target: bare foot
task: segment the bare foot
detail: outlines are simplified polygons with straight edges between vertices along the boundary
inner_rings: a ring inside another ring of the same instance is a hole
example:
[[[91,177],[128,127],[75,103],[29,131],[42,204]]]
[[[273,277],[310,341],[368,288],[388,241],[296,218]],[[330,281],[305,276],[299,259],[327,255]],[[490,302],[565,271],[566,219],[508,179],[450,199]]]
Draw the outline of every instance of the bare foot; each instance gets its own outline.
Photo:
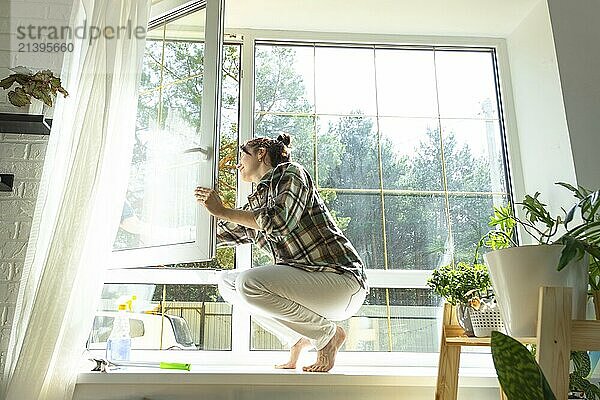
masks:
[[[290,348],[290,358],[288,362],[284,364],[275,365],[275,368],[280,369],[296,369],[296,364],[300,355],[302,350],[306,347],[310,346],[310,342],[307,338],[302,338]]]
[[[317,361],[312,365],[303,367],[303,371],[308,372],[327,372],[333,368],[336,355],[339,349],[343,344],[346,338],[346,334],[342,327],[337,326],[335,335],[329,342],[327,345],[317,352]]]

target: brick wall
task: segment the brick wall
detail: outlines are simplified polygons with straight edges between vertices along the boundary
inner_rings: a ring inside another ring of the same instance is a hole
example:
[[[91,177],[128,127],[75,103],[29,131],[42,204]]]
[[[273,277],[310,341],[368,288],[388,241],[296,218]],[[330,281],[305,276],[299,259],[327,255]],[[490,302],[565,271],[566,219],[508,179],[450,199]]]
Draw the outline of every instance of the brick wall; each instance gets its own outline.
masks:
[[[13,173],[15,178],[12,192],[0,192],[0,372],[4,367],[7,349],[21,274],[23,267],[39,183],[41,176],[48,136],[37,135],[0,134],[0,173]]]

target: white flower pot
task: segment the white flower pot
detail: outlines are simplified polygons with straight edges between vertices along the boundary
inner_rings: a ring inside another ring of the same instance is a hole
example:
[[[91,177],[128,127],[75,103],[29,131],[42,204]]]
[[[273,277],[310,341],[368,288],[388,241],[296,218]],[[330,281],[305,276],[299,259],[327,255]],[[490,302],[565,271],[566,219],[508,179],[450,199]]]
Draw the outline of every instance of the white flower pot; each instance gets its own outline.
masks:
[[[488,267],[502,317],[508,334],[514,337],[536,337],[537,311],[538,307],[539,287],[543,286],[556,287],[569,287],[573,289],[572,297],[573,301],[572,318],[577,319],[585,319],[585,313],[587,300],[588,268],[587,256],[580,260],[574,260],[561,271],[557,271],[558,262],[564,245],[530,245],[492,251],[483,256]]]
[[[29,106],[28,110],[28,114],[31,114],[40,115],[44,114],[44,110],[45,106],[43,102],[39,100],[32,97],[30,101],[32,102]]]

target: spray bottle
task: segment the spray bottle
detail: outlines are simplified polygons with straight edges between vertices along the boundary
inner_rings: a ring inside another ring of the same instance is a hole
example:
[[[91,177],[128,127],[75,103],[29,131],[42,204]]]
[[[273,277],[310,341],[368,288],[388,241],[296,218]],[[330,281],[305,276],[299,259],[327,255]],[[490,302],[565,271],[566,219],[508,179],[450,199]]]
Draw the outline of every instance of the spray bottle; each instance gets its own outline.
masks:
[[[114,319],[112,331],[107,341],[106,350],[106,358],[110,361],[130,361],[131,342],[129,318],[126,310],[128,305],[121,303],[118,307],[118,312]]]

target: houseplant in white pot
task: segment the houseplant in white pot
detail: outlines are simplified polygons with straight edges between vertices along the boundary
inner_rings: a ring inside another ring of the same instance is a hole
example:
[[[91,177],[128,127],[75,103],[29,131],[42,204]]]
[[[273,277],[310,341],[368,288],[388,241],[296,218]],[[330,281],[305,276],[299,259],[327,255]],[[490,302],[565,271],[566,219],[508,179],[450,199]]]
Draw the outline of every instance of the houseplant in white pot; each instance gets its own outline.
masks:
[[[582,219],[586,221],[599,223],[600,219],[600,197],[599,192],[592,192],[588,189],[584,188],[580,186],[576,188],[570,185],[563,184],[563,186],[570,190],[579,201],[581,205],[582,213]],[[600,321],[600,259],[590,254],[589,273],[589,295],[593,298],[593,302],[595,311],[596,319]],[[595,225],[591,225],[591,229],[593,229]],[[598,245],[597,239],[594,244]]]
[[[6,90],[12,89],[7,94],[9,102],[17,107],[21,107],[32,104],[32,100],[41,102],[48,107],[53,107],[53,98],[59,93],[66,97],[68,93],[61,85],[61,80],[53,74],[52,70],[42,70],[35,73],[27,68],[22,66],[11,69],[14,73],[5,78],[0,81],[0,87]]]
[[[587,255],[600,259],[600,221],[596,217],[599,206],[594,207],[589,204],[597,204],[600,192],[592,192],[583,200],[579,200],[563,217],[551,215],[539,198],[539,192],[532,196],[527,195],[522,203],[516,203],[523,207],[525,218],[521,219],[513,214],[510,207],[496,207],[490,225],[495,227],[480,240],[480,245],[493,250],[484,255],[484,259],[489,268],[492,282],[496,291],[502,317],[510,335],[516,337],[536,336],[538,293],[540,286],[564,286],[573,288],[573,318],[585,319],[585,306],[587,302],[588,268]],[[517,226],[537,241],[537,245],[519,245],[514,238],[514,231]],[[572,226],[577,213],[581,220],[576,226]],[[571,190],[571,185],[560,183],[558,184]],[[564,233],[560,234],[562,228]]]
[[[474,336],[474,330],[470,321],[468,309],[470,302],[475,294],[486,295],[491,288],[491,280],[486,266],[481,264],[473,264],[465,262],[460,262],[455,265],[451,264],[442,266],[435,269],[427,282],[428,286],[433,289],[434,293],[445,299],[448,303],[456,307],[457,313],[457,318],[459,323],[467,335]]]

